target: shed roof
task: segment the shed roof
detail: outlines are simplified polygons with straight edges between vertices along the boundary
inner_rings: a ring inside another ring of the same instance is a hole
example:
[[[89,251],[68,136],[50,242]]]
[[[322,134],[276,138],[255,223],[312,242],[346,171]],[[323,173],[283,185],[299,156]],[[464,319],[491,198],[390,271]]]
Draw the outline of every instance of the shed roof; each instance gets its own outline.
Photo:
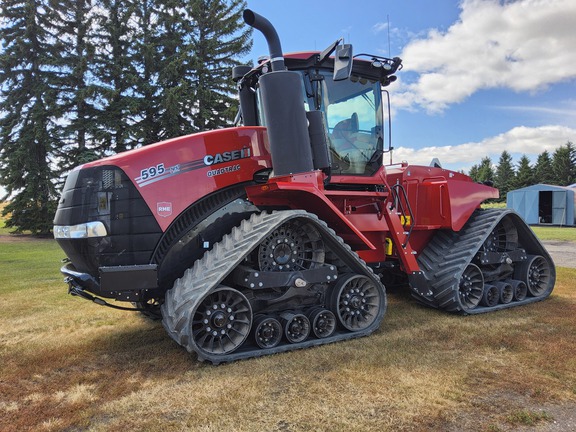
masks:
[[[568,190],[573,192],[576,185],[568,186],[562,186],[543,184],[537,184],[507,192],[510,193],[522,191],[555,191]]]

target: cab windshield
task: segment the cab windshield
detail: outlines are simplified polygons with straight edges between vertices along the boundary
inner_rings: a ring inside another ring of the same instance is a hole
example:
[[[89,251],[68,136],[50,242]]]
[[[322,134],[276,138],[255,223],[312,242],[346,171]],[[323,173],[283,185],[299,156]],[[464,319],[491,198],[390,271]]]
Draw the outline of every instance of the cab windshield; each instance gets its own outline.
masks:
[[[313,74],[309,71],[304,72],[305,93],[305,101],[306,109],[320,110],[324,113],[328,131],[330,151],[332,162],[332,173],[338,175],[371,175],[382,165],[383,143],[383,123],[381,90],[380,83],[357,77],[353,75],[349,80],[333,82],[331,71],[321,71],[315,70]]]
[[[382,164],[383,146],[383,117],[381,87],[379,81],[372,81],[352,75],[349,79],[335,82],[332,77],[332,70],[314,70],[298,71],[302,74],[304,85],[303,102],[307,111],[314,110],[323,111],[328,131],[329,149],[331,160],[331,174],[336,175],[351,175],[370,176],[374,174]],[[257,91],[257,102],[260,124],[266,125],[265,118]]]

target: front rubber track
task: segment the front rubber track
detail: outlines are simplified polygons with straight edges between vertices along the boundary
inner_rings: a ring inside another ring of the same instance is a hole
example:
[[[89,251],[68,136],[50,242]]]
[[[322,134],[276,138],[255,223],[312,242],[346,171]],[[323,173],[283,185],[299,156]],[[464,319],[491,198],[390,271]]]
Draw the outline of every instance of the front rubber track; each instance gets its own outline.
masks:
[[[358,255],[322,221],[312,214],[298,210],[288,210],[269,213],[256,213],[236,227],[219,242],[190,268],[183,275],[166,294],[165,301],[162,306],[163,324],[170,337],[190,352],[196,352],[200,361],[208,361],[216,364],[282,352],[355,338],[368,335],[378,329],[386,311],[387,305],[385,291],[379,279]],[[364,329],[352,332],[342,329],[325,338],[310,337],[303,342],[281,345],[271,348],[258,348],[246,343],[231,353],[214,355],[201,350],[196,344],[191,333],[194,312],[205,297],[216,290],[227,276],[272,232],[283,224],[293,219],[302,219],[311,224],[318,230],[326,247],[339,259],[339,266],[350,272],[363,275],[371,280],[380,291],[382,298],[377,317],[371,325]]]

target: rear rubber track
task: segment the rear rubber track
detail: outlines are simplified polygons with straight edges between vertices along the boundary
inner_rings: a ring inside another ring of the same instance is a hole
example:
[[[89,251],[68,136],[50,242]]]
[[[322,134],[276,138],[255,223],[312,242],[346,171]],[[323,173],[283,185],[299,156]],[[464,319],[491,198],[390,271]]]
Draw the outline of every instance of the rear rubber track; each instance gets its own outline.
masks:
[[[530,229],[518,215],[513,210],[490,209],[486,210],[476,210],[465,225],[459,232],[451,231],[439,231],[418,257],[418,262],[428,283],[429,296],[419,296],[413,289],[412,295],[424,304],[451,312],[466,314],[479,314],[523,305],[540,301],[549,296],[553,288],[555,276],[554,264],[551,257]],[[459,298],[459,287],[460,279],[467,266],[471,263],[484,242],[497,225],[505,217],[510,217],[514,220],[523,247],[529,253],[542,256],[550,263],[552,281],[548,291],[537,297],[527,297],[523,300],[489,307],[480,305],[472,309],[464,308]]]

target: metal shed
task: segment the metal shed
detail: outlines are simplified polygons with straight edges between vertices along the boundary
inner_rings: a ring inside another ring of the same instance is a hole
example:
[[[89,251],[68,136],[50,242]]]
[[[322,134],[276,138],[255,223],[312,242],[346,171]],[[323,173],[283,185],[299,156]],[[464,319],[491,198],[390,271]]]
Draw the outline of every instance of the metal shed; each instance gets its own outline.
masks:
[[[574,188],[542,184],[538,184],[508,192],[507,197],[507,207],[516,210],[528,224],[545,224],[575,226],[576,222],[574,209],[576,196]]]

